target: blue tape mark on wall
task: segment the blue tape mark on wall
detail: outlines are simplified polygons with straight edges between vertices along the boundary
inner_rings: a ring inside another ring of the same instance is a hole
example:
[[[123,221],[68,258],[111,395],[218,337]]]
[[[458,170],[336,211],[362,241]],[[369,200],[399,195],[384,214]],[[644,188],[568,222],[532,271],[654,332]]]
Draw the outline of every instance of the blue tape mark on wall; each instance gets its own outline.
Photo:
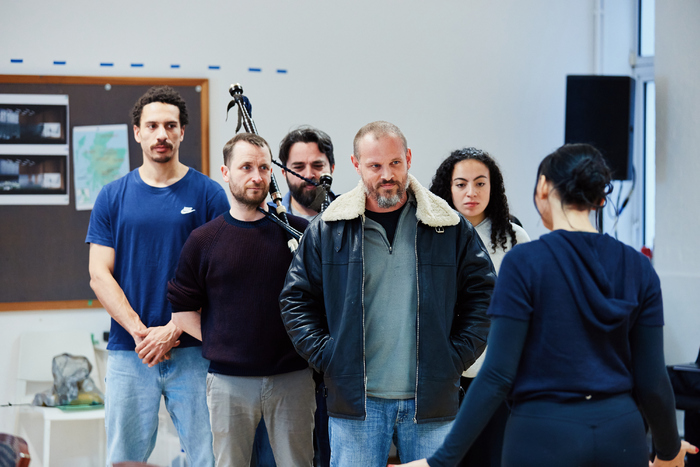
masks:
[[[114,67],[114,62],[100,62],[99,67]],[[67,62],[62,60],[54,60],[53,63],[54,65],[61,66],[67,65]],[[247,71],[258,73],[262,72],[262,68],[254,67],[249,67]],[[130,66],[134,68],[142,68],[145,66],[144,63],[131,63]],[[221,67],[218,65],[209,65],[207,69],[214,70],[219,70]],[[276,69],[276,73],[281,74],[287,74],[289,70],[285,69]],[[24,59],[10,59],[10,63],[23,63]],[[181,68],[181,64],[171,64],[170,67],[172,69],[177,69]]]

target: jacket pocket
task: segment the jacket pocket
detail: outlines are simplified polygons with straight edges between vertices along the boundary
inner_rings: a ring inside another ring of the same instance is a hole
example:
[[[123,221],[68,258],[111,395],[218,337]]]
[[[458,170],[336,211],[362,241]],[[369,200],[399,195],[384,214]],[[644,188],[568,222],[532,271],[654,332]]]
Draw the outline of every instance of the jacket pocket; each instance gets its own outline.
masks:
[[[322,353],[321,360],[321,369],[323,373],[327,373],[331,374],[330,369],[330,365],[332,358],[334,350],[335,344],[335,340],[331,336],[326,343]]]
[[[453,365],[459,375],[460,375],[467,370],[458,351],[454,346],[455,345],[450,344],[451,355],[452,357]]]

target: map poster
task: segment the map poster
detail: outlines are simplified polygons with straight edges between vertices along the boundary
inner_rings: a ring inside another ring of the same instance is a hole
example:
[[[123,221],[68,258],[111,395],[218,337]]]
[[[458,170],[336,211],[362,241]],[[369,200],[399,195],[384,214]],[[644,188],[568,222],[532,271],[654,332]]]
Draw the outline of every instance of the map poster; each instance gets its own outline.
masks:
[[[73,128],[73,158],[76,210],[91,210],[97,197],[103,186],[129,173],[128,134],[128,127],[125,123],[118,125],[82,126]]]

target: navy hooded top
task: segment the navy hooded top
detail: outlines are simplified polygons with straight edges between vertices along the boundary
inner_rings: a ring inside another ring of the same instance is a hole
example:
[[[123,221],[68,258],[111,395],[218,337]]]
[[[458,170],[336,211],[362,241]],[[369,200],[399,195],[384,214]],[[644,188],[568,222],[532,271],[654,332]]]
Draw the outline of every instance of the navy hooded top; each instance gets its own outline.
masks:
[[[595,233],[556,230],[533,242],[517,246],[504,259],[489,312],[492,317],[504,316],[529,322],[529,335],[523,350],[511,396],[515,400],[548,397],[561,400],[594,394],[618,394],[633,389],[629,335],[633,325],[663,326],[663,312],[660,282],[649,260],[638,252],[609,236]]]
[[[488,313],[493,319],[488,341],[489,351],[477,378],[470,386],[451,431],[438,451],[427,460],[431,467],[455,465],[463,456],[502,400],[508,393],[513,402],[540,399],[563,401],[596,399],[632,392],[651,429],[658,458],[665,460],[673,459],[681,448],[676,426],[673,393],[666,373],[663,355],[663,313],[660,282],[649,260],[635,250],[608,236],[595,233],[556,230],[535,241],[517,245],[504,257]]]

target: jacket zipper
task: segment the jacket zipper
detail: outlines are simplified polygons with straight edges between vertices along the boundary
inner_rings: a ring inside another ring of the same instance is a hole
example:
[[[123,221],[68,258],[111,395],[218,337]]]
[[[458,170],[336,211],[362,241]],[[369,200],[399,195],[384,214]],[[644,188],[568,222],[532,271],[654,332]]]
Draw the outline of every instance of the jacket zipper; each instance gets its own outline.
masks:
[[[415,408],[413,421],[417,424],[418,400],[418,388],[419,366],[419,338],[420,316],[420,301],[419,272],[418,255],[417,240],[419,229],[419,221],[416,221],[416,232],[414,241],[414,245],[416,269],[416,298],[417,302],[416,315],[416,379],[414,399],[414,408]]]
[[[367,379],[366,364],[365,341],[365,304],[364,300],[365,296],[364,290],[365,282],[365,268],[364,245],[365,221],[364,215],[361,216],[362,224],[361,246],[362,264],[362,283],[361,287],[362,313],[362,349],[363,371],[364,399],[364,415],[366,421],[367,413]]]

